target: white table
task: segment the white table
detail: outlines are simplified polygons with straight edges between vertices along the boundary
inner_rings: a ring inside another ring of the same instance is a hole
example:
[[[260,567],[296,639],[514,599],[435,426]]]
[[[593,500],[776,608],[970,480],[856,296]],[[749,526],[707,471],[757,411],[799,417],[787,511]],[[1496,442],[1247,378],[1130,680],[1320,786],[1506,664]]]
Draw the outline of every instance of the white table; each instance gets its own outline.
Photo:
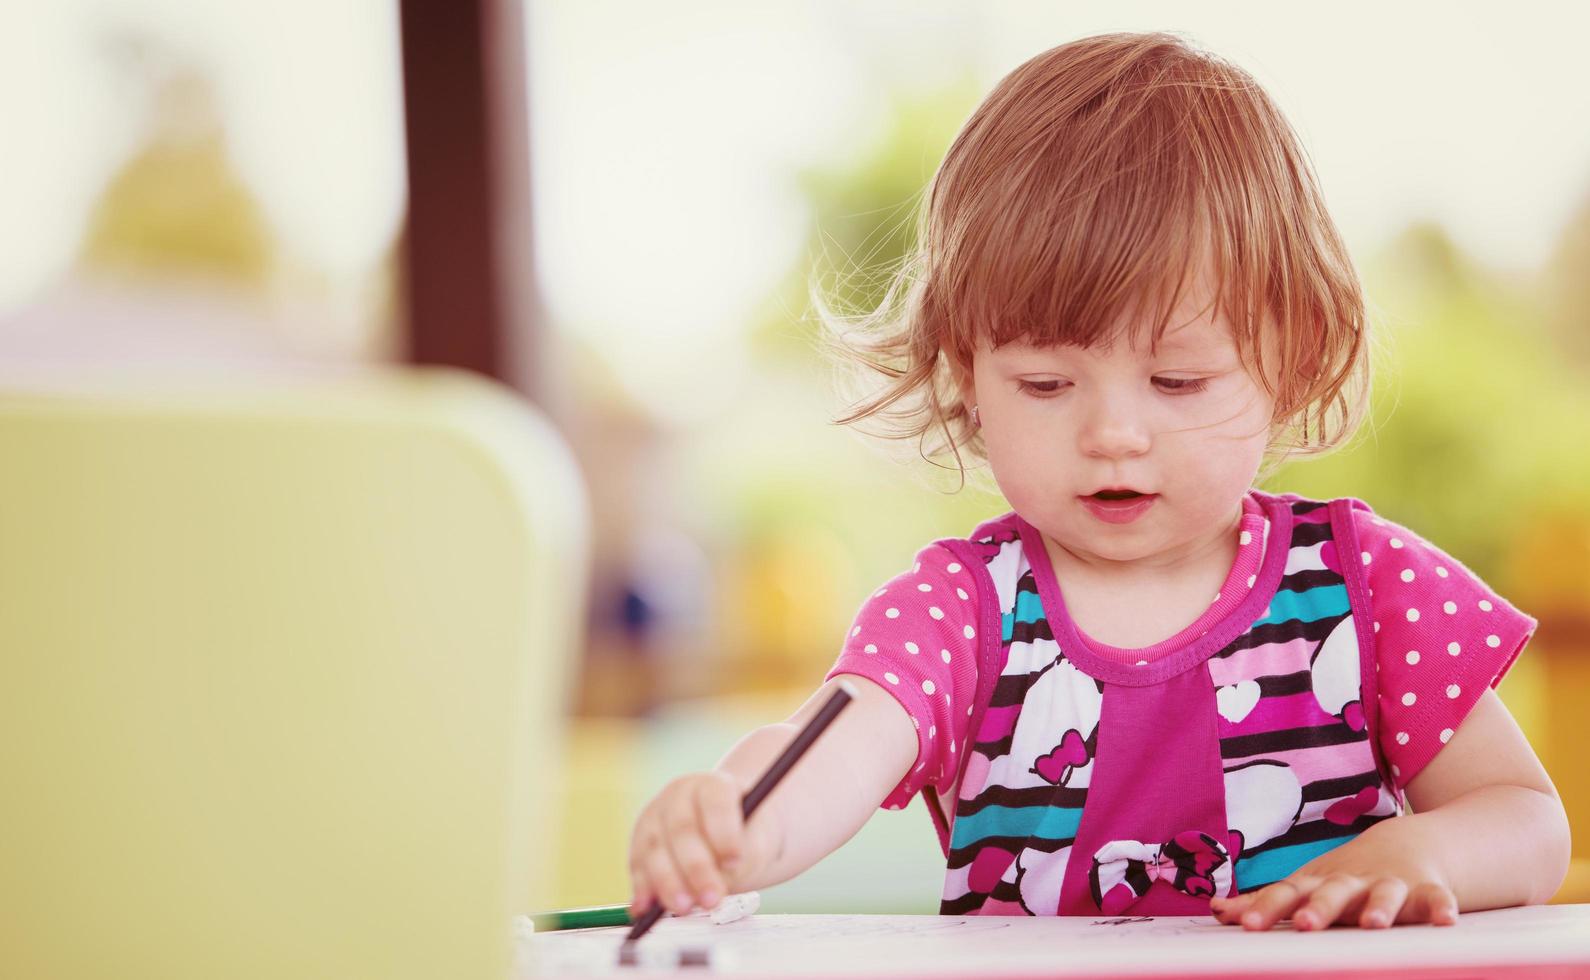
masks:
[[[941,977],[1012,978],[1102,976],[1306,976],[1395,977],[1407,980],[1485,976],[1553,980],[1590,976],[1590,905],[1548,905],[1465,913],[1454,926],[1411,925],[1379,930],[1338,927],[1316,932],[1295,932],[1286,921],[1268,931],[1249,932],[1205,917],[1044,918],[856,915],[760,915],[718,926],[703,915],[664,919],[639,943],[648,958],[673,960],[681,948],[711,948],[712,968],[618,967],[617,951],[627,930],[621,927],[520,936],[516,968],[521,976],[560,977],[602,976]]]

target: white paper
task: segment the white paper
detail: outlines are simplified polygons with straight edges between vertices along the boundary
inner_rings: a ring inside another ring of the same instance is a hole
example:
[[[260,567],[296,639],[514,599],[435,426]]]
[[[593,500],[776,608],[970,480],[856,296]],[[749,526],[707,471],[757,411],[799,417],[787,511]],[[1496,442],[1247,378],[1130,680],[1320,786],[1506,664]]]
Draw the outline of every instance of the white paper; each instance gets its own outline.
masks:
[[[1464,913],[1453,926],[1406,925],[1374,930],[1343,927],[1300,933],[1284,922],[1267,931],[1248,931],[1204,917],[984,917],[828,915],[760,915],[720,926],[701,916],[664,919],[639,942],[663,951],[649,954],[648,963],[670,962],[672,952],[685,948],[711,948],[714,968],[679,971],[692,976],[858,976],[963,977],[989,974],[1051,976],[1090,971],[1172,975],[1192,970],[1365,968],[1584,963],[1590,976],[1590,905],[1549,905]],[[617,951],[627,929],[613,928],[540,934],[525,938],[522,963],[538,977],[657,974],[655,970],[616,967]]]

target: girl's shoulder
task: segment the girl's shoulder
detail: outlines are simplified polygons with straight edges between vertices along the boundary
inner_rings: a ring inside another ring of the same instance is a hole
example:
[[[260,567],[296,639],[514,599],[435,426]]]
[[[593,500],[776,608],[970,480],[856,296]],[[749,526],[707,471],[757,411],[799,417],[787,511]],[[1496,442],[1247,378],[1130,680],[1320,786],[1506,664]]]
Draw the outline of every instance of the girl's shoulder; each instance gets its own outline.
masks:
[[[1486,690],[1498,686],[1539,626],[1536,618],[1518,608],[1460,558],[1429,541],[1408,525],[1392,520],[1355,499],[1351,512],[1356,554],[1343,553],[1342,562],[1358,566],[1368,597],[1379,708],[1378,742],[1392,772],[1399,793],[1445,745]]]
[[[928,546],[964,557],[976,557],[986,562],[992,559],[1008,544],[1020,541],[1022,522],[1014,510],[1004,514],[981,521],[964,537],[941,538]]]
[[[997,540],[1012,540],[1019,532],[1020,518],[1014,510],[979,522],[968,536],[968,540],[982,542]]]
[[[1379,555],[1400,551],[1410,546],[1418,549],[1419,553],[1436,552],[1444,558],[1451,558],[1408,525],[1390,519],[1365,500],[1350,496],[1316,500],[1295,494],[1284,494],[1277,497],[1290,503],[1295,512],[1333,506],[1345,511],[1347,528],[1359,550],[1362,563],[1367,566]]]
[[[1460,564],[1408,526],[1388,518],[1365,500],[1354,496],[1317,498],[1294,493],[1269,493],[1254,491],[1255,498],[1278,503],[1289,509],[1294,526],[1303,523],[1330,523],[1335,527],[1336,547],[1344,551],[1350,548],[1357,554],[1362,565],[1370,568],[1377,558],[1412,548],[1407,554],[1436,554],[1450,565]]]

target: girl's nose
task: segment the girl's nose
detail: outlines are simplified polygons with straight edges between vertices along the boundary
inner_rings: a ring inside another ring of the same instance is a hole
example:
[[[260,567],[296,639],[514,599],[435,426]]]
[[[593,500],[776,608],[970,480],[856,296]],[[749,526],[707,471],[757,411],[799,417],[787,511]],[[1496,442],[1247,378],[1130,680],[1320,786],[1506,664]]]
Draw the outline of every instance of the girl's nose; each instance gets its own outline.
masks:
[[[1147,452],[1152,442],[1150,431],[1140,408],[1128,404],[1129,399],[1117,398],[1101,400],[1088,415],[1080,434],[1080,449],[1084,455],[1114,458],[1141,455]]]

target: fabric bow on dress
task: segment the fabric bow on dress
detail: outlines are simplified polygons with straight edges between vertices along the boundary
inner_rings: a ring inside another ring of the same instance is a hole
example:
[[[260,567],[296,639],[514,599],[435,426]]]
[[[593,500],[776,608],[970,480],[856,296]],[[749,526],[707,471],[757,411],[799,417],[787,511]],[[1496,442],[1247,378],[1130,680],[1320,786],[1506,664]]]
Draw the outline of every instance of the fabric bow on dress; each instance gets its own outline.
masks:
[[[1155,880],[1168,880],[1175,888],[1191,896],[1228,895],[1231,886],[1232,866],[1226,846],[1209,835],[1192,830],[1179,833],[1162,845],[1131,840],[1109,841],[1094,854],[1089,877],[1093,899],[1105,914],[1117,914],[1128,908],[1147,892]]]

